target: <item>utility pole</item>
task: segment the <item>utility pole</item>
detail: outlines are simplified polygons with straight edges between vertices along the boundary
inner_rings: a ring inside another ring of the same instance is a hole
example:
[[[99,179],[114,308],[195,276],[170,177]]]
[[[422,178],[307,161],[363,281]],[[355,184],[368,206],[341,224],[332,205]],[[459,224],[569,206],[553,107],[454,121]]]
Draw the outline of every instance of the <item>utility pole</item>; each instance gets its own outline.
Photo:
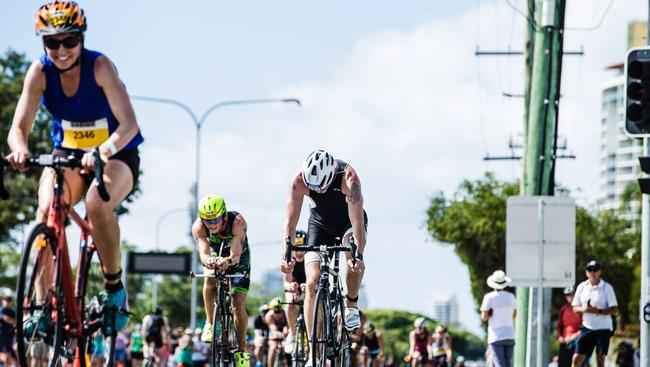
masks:
[[[526,64],[528,70],[526,92],[525,136],[523,196],[554,195],[554,172],[560,90],[563,44],[565,0],[529,0],[529,36],[529,43],[526,50],[529,56],[532,48],[532,62]],[[550,306],[551,289],[546,289],[541,296],[534,288],[517,287],[517,328],[514,366],[534,366],[541,367],[548,363],[550,328],[550,307],[546,306],[543,319],[539,320],[534,312],[528,312],[535,309],[538,301]],[[532,332],[539,321],[547,327],[540,341]],[[543,343],[542,356],[538,356],[535,347],[539,343]]]

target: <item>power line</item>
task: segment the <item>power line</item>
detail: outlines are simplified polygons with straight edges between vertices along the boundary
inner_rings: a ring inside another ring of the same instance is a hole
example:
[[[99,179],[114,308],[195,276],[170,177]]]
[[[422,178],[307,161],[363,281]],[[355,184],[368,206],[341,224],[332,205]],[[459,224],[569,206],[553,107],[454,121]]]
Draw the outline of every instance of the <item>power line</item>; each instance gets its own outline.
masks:
[[[590,27],[580,28],[582,27],[565,27],[565,30],[576,31],[587,31],[589,32],[598,29],[603,23],[615,0],[611,0],[600,18],[599,22],[594,26]]]

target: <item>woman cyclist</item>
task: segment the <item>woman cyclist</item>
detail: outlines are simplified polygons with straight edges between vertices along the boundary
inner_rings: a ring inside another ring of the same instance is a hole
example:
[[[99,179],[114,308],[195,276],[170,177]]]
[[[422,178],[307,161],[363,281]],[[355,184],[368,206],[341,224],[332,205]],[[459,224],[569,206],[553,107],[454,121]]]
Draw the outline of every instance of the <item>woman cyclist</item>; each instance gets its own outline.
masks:
[[[433,356],[432,361],[434,367],[447,367],[451,366],[452,360],[452,342],[451,337],[448,332],[447,327],[443,324],[439,324],[436,328],[435,332],[432,337],[432,348]]]
[[[425,317],[419,317],[414,322],[414,330],[411,331],[409,335],[409,356],[412,367],[420,366],[424,365],[429,366],[431,352],[432,338],[432,334],[427,330],[428,322]]]
[[[40,102],[52,114],[51,136],[54,148],[53,154],[59,156],[75,155],[81,158],[82,169],[64,169],[65,180],[64,197],[70,205],[75,205],[85,195],[86,211],[93,239],[99,252],[107,296],[105,304],[126,311],[127,307],[126,293],[120,279],[120,231],[114,209],[131,193],[137,182],[139,170],[138,146],[143,140],[125,87],[119,78],[116,68],[108,58],[99,52],[86,49],[84,34],[87,24],[84,12],[75,2],[54,1],[39,7],[36,18],[36,34],[42,38],[45,54],[38,60],[32,63],[26,74],[22,92],[17,105],[7,140],[11,151],[6,158],[14,169],[23,170],[30,155],[28,139]],[[42,174],[38,194],[37,222],[46,222],[50,205],[53,198],[54,170],[45,168]],[[110,199],[107,203],[100,199],[96,183],[84,175],[93,169],[92,148],[98,148],[101,158],[106,162],[104,178]],[[126,326],[128,319],[127,312],[117,312],[115,320],[115,329],[120,330]]]

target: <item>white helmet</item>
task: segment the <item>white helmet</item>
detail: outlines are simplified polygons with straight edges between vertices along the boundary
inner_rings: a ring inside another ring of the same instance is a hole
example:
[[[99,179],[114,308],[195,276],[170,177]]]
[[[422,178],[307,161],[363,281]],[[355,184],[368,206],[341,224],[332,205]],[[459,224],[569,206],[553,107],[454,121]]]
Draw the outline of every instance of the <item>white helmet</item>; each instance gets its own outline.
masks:
[[[418,317],[414,322],[414,327],[416,328],[420,327],[425,328],[428,326],[428,322],[426,318],[422,317]]]
[[[327,188],[333,181],[336,173],[336,163],[331,154],[324,150],[321,149],[313,151],[307,158],[303,164],[302,173],[302,177],[304,182],[309,189],[321,193],[325,192]]]

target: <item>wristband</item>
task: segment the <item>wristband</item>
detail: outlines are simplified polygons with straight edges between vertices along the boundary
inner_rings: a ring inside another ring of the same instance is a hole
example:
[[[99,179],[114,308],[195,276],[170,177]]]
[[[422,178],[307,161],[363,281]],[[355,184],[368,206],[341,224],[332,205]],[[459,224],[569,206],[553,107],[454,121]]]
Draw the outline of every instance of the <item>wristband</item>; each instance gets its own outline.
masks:
[[[103,143],[103,145],[111,152],[111,156],[115,155],[117,152],[117,148],[115,144],[112,141],[108,140]]]
[[[363,253],[361,253],[357,252],[356,255],[356,259],[362,261],[363,261]]]

